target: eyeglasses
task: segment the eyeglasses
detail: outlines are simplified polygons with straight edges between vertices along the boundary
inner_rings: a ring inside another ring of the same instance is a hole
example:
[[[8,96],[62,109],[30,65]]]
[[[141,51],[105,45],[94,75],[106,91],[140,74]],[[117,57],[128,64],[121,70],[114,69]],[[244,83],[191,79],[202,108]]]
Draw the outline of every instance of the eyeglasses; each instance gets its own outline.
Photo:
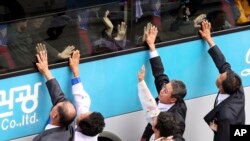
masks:
[[[162,89],[164,95],[168,94],[169,91],[168,90],[166,86],[167,83],[164,83]]]

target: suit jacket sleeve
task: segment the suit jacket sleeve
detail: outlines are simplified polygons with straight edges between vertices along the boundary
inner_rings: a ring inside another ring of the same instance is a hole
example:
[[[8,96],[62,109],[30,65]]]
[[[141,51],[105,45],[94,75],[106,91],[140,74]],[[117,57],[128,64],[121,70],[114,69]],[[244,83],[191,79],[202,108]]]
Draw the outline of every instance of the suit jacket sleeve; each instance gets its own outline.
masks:
[[[158,94],[162,88],[163,84],[165,83],[169,83],[169,79],[167,75],[165,74],[164,73],[164,67],[162,63],[161,59],[158,55],[158,57],[151,58],[150,61],[151,66],[154,78],[155,78],[155,85],[157,89]]]
[[[57,103],[58,103],[66,100],[65,96],[60,87],[56,79],[52,79],[48,81],[46,83],[51,99],[54,107]]]
[[[223,73],[227,71],[227,70],[231,70],[231,67],[229,63],[227,62],[226,61],[226,60],[223,54],[220,50],[216,44],[214,47],[210,48],[208,52],[212,58],[216,66],[220,73]]]

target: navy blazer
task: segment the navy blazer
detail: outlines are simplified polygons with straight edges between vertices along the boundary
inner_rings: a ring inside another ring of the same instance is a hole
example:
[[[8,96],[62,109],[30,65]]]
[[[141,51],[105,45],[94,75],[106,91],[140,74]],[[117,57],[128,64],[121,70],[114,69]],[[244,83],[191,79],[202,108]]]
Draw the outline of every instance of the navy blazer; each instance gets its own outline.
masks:
[[[73,141],[74,139],[74,127],[71,125],[67,127],[59,127],[46,130],[41,133],[32,140],[34,141]],[[54,107],[57,103],[65,101],[66,99],[63,92],[62,91],[56,79],[52,79],[46,82],[46,84]]]
[[[245,98],[244,93],[242,85],[241,87],[238,91],[233,94],[232,94],[226,99],[216,106],[216,104],[214,107],[204,118],[208,125],[211,121],[215,120],[218,126],[218,128],[217,132],[214,132],[214,141],[230,141],[230,125],[241,124],[245,124]],[[232,71],[230,65],[226,60],[224,56],[220,50],[217,46],[211,47],[208,51],[214,62],[220,73],[223,73],[227,71]],[[219,92],[218,93],[216,99],[217,99]]]
[[[187,109],[186,105],[184,101],[179,101],[181,102],[176,102],[175,105],[170,108],[167,112],[171,112],[174,113],[175,116],[179,123],[179,127],[178,134],[174,135],[174,140],[177,141],[182,141],[186,140],[182,137],[185,129],[185,122]],[[152,58],[151,57],[150,62],[151,66],[154,78],[155,78],[155,84],[158,94],[159,94],[162,88],[165,83],[169,83],[169,79],[167,75],[165,74],[164,73],[164,69],[160,56]],[[150,138],[154,132],[153,133],[152,127],[149,123],[146,127],[142,136],[142,140],[150,141],[149,140]],[[156,98],[157,103],[158,102],[158,98]]]

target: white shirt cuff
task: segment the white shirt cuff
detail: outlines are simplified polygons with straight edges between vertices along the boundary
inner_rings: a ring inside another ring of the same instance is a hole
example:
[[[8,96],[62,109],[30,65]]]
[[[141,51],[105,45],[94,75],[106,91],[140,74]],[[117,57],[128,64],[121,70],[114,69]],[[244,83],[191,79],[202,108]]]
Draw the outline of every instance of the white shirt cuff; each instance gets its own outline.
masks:
[[[159,55],[156,49],[155,51],[151,51],[149,52],[150,54],[150,58],[158,57]]]

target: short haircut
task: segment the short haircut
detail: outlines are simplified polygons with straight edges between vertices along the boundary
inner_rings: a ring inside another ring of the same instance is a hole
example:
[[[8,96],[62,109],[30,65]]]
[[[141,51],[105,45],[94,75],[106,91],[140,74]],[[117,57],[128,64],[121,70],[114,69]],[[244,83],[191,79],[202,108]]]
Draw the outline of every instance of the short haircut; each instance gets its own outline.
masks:
[[[221,10],[216,10],[211,12],[210,11],[207,15],[207,18],[210,23],[213,19],[218,18],[216,17],[220,14],[225,14],[225,12]]]
[[[176,134],[178,130],[178,124],[176,118],[174,114],[170,112],[160,112],[160,113],[157,117],[157,122],[155,126],[156,129],[159,130],[160,136],[162,137],[166,137]]]
[[[179,102],[183,101],[183,99],[186,95],[186,90],[187,92],[185,84],[181,81],[177,80],[172,80],[171,83],[173,89],[172,96],[173,97],[177,99],[177,102]]]
[[[66,100],[65,100],[61,106],[58,106],[58,109],[57,109],[59,117],[58,117],[59,119],[58,120],[60,125],[64,127],[66,127],[71,124],[74,120],[76,116],[76,113],[75,115],[71,115],[68,110],[68,108],[64,108],[68,105],[65,103],[69,103],[73,105],[70,101]]]
[[[227,71],[227,75],[226,79],[222,82],[222,86],[225,93],[230,94],[230,95],[233,94],[241,87],[242,83],[241,79],[238,74],[237,74],[234,72],[230,70],[231,71]]]
[[[95,136],[103,131],[103,130],[105,126],[104,118],[101,113],[97,112],[94,112],[90,114],[88,118],[83,118],[85,119],[80,120],[78,125],[82,134],[89,136]]]

